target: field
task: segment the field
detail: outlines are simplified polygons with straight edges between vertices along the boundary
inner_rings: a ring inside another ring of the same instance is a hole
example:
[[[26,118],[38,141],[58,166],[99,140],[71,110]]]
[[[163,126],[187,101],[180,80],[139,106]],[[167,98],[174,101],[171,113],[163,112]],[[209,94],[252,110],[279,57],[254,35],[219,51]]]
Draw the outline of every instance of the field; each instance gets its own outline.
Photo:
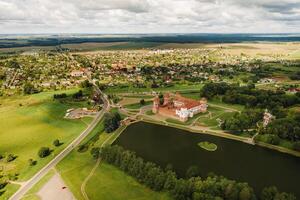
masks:
[[[84,120],[68,120],[63,118],[66,110],[70,108],[86,106],[85,102],[68,102],[62,103],[53,99],[54,92],[47,92],[28,96],[22,96],[2,98],[0,101],[0,125],[1,129],[0,134],[0,154],[7,156],[0,161],[0,165],[2,168],[6,180],[8,176],[11,176],[18,181],[23,181],[28,179],[40,169],[56,155],[82,131],[83,131],[91,120],[90,117]],[[44,146],[49,147],[53,151],[50,156],[42,159],[37,156],[39,148]],[[16,159],[8,163],[5,158],[10,154],[16,155]],[[52,143],[55,139],[59,139],[63,144],[58,147],[54,147]],[[32,166],[29,165],[29,158],[37,161],[36,165]],[[8,190],[4,194],[9,192],[10,184],[4,189]],[[71,93],[77,91],[75,90],[66,91],[64,92]]]
[[[147,92],[149,92],[149,93],[153,91],[158,92],[165,92],[169,91],[173,92],[178,91],[200,91],[203,85],[199,84],[175,84],[175,85],[171,87],[159,88],[141,88],[127,87],[123,88],[119,87],[111,87],[104,91],[108,94],[125,93],[130,93],[131,95],[136,94]]]
[[[90,199],[113,200],[125,199],[154,200],[166,200],[170,199],[168,195],[164,193],[159,193],[152,191],[140,184],[131,177],[114,167],[107,164],[103,163],[96,169],[95,173],[88,182],[86,186],[86,192]],[[80,192],[80,188],[83,181],[90,172],[96,163],[88,151],[81,153],[73,150],[63,161],[58,164],[57,168],[65,182],[73,193],[77,200],[83,200],[84,198]],[[98,141],[93,145],[98,146],[104,142],[110,135],[105,133],[101,133]]]

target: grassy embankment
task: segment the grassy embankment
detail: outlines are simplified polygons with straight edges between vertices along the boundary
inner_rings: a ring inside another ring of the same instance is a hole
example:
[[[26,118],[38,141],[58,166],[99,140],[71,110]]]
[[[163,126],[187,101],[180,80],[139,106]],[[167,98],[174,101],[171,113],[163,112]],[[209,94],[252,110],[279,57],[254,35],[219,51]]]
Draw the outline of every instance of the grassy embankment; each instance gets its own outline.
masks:
[[[82,120],[72,120],[64,119],[64,116],[67,109],[78,107],[87,107],[86,102],[65,101],[64,103],[53,99],[53,94],[64,92],[71,94],[77,91],[77,89],[65,91],[47,92],[25,96],[3,97],[0,100],[0,125],[1,129],[0,134],[0,153],[6,157],[0,161],[3,176],[2,180],[12,179],[18,179],[15,181],[23,181],[28,179],[39,170],[72,141],[80,132],[84,130],[91,119],[89,118]],[[45,146],[50,147],[53,151],[50,156],[42,159],[37,156],[39,148]],[[11,194],[16,190],[14,185],[8,184],[3,190],[2,198]],[[16,155],[16,159],[8,163],[5,158],[10,154]],[[59,139],[63,144],[58,147],[54,147],[52,143],[55,139]],[[33,166],[29,166],[29,159],[37,160],[37,164]]]

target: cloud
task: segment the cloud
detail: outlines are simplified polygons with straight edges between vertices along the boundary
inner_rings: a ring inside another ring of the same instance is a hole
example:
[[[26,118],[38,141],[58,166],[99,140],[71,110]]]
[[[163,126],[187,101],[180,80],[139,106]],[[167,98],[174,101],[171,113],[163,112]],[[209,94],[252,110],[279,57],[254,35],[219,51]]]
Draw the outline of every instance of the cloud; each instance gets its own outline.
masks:
[[[126,33],[193,32],[300,32],[300,0],[253,0],[249,1],[241,0],[83,0],[59,0],[55,1],[51,0],[0,0],[0,33],[49,33],[53,32],[58,33],[74,32],[95,33]]]

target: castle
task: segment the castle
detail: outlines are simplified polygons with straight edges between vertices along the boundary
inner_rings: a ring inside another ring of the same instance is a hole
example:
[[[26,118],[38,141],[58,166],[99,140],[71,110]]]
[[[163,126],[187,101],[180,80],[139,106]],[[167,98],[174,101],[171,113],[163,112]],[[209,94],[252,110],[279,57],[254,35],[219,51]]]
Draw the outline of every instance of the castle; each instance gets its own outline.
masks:
[[[161,105],[160,98],[157,96],[155,97],[153,103],[152,112],[154,113],[158,113],[160,114],[168,117],[179,118],[180,121],[186,121],[191,117],[199,113],[203,113],[207,111],[207,101],[204,97],[199,101],[187,98],[182,96],[178,93],[174,94],[168,93],[166,93],[163,98],[163,102]]]

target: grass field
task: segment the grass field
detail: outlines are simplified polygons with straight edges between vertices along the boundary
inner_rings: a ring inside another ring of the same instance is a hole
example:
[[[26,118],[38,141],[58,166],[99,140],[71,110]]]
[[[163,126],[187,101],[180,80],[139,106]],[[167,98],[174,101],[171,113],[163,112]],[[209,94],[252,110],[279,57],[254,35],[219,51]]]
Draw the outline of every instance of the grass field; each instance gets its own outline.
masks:
[[[152,191],[140,184],[131,177],[114,167],[107,164],[102,163],[97,169],[92,177],[88,182],[86,188],[87,194],[91,200],[101,199],[102,200],[117,200],[122,199],[145,200],[167,200],[171,198],[165,193],[159,193]],[[80,191],[81,185],[86,176],[89,174],[96,162],[92,157],[88,151],[81,153],[73,150],[63,161],[58,164],[57,168],[65,182],[73,193],[77,200],[85,200]],[[98,144],[99,146],[109,135],[107,134],[101,134]]]
[[[175,84],[175,85],[171,87],[159,88],[143,88],[127,87],[123,88],[119,87],[111,87],[105,90],[105,93],[111,94],[124,93],[137,94],[145,92],[149,92],[153,91],[160,92],[174,91],[172,92],[179,91],[200,91],[200,90],[203,86],[203,84]]]
[[[5,175],[3,179],[7,179],[9,175],[13,175],[17,174],[17,181],[23,181],[28,179],[54,157],[82,131],[87,127],[86,123],[92,119],[78,120],[68,120],[63,118],[67,109],[77,107],[85,106],[86,102],[67,102],[63,103],[52,99],[54,92],[47,92],[28,96],[22,96],[2,98],[0,100],[0,128],[0,153],[6,156],[10,153],[18,157],[13,162],[7,162],[5,158],[0,161],[0,166],[2,167],[4,175]],[[37,156],[39,148],[44,146],[49,147],[53,150],[50,156],[42,159]],[[58,147],[54,147],[52,144],[55,139],[58,139],[64,144]],[[37,160],[37,164],[34,166],[29,166],[29,159]],[[10,184],[5,188],[6,192],[4,194],[10,192]],[[78,90],[73,90],[65,91],[63,92],[72,93]]]
[[[152,104],[152,101],[145,101],[145,104],[143,105],[139,103],[131,104],[123,106],[128,109],[139,109],[144,106],[146,106]]]
[[[102,163],[96,172],[96,175],[92,177],[90,181],[87,185],[87,191],[91,200],[95,199],[108,200],[119,200],[123,199],[138,200],[163,200],[172,199],[165,193],[161,193],[155,192],[141,185],[133,178],[127,175],[123,172],[113,166],[103,163]],[[94,186],[97,185],[97,187]]]

